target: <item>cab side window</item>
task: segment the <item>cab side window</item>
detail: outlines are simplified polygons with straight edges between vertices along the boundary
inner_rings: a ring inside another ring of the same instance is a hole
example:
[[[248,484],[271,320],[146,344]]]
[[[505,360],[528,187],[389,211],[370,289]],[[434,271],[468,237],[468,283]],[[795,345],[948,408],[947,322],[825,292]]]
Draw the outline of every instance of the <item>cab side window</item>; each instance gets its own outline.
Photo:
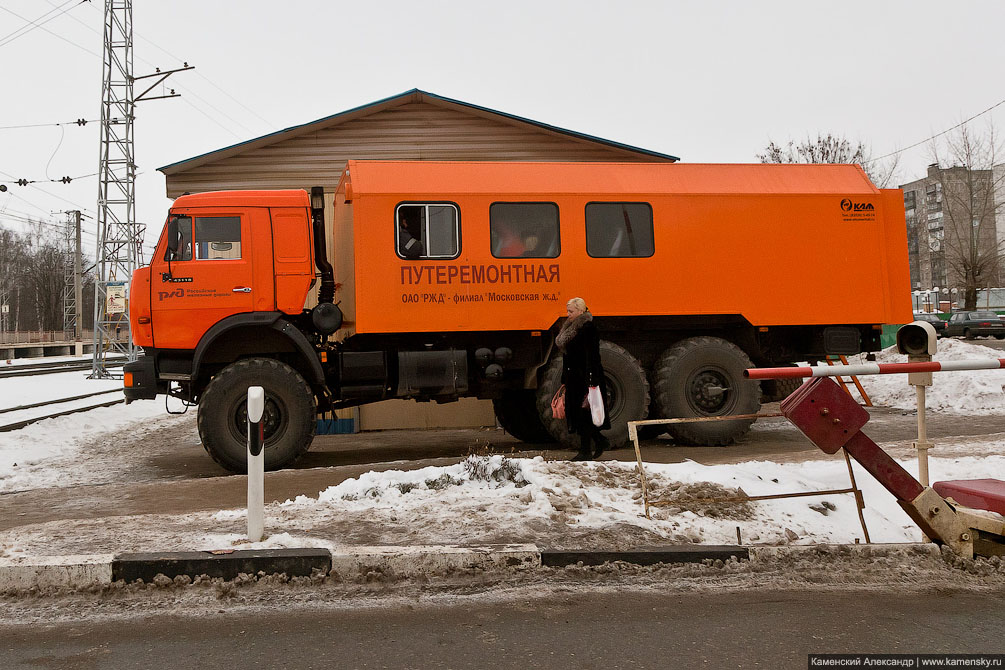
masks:
[[[178,250],[175,254],[169,249],[167,249],[164,256],[164,260],[170,262],[187,261],[192,259],[192,221],[190,217],[184,216],[179,216],[177,222],[180,242]]]
[[[515,258],[519,257],[540,258],[555,258],[560,254],[559,209],[555,203],[506,203],[498,202],[490,205],[489,213],[490,227],[490,242],[492,255],[497,258]]]
[[[241,258],[241,217],[231,216],[229,217],[195,217],[194,222],[194,244],[196,260],[229,260]]]
[[[451,203],[405,203],[397,206],[395,212],[395,240],[396,252],[399,257],[407,260],[430,259],[451,259],[459,256],[459,214],[457,206]]]
[[[591,257],[625,258],[636,257],[648,257],[654,255],[653,213],[649,203],[641,202],[620,202],[616,203],[588,203],[585,211],[587,251]]]

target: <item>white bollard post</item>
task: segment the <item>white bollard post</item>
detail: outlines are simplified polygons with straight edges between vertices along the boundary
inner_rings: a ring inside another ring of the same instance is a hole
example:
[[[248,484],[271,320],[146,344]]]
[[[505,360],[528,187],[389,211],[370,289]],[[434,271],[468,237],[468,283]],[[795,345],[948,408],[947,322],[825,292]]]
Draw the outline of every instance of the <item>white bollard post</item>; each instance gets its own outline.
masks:
[[[258,385],[248,388],[247,411],[248,439],[247,443],[248,465],[248,494],[247,515],[248,537],[253,543],[263,540],[264,530],[264,425],[262,421],[265,397],[263,388]]]

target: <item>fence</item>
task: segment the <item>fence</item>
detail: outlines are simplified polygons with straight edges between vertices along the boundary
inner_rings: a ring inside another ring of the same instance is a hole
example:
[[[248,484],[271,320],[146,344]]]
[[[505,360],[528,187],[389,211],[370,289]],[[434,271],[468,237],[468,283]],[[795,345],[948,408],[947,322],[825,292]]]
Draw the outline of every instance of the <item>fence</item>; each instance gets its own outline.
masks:
[[[58,342],[70,342],[75,341],[73,337],[68,337],[64,331],[60,330],[58,331],[10,331],[0,332],[0,343],[5,345],[12,344],[51,343]],[[89,330],[84,330],[82,336],[82,341],[89,342],[93,340],[93,331]]]

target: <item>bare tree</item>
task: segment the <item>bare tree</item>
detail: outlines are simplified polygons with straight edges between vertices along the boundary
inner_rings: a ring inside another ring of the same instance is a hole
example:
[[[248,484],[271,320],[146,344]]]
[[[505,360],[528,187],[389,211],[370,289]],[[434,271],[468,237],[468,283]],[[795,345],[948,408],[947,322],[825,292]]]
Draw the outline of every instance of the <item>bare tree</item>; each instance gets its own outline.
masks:
[[[977,132],[965,124],[939,141],[933,141],[930,149],[932,158],[940,169],[930,170],[929,175],[937,175],[937,183],[943,202],[943,253],[951,284],[963,286],[964,310],[976,309],[978,290],[1000,284],[1005,260],[1005,239],[998,239],[997,222],[1003,203],[1000,198],[1005,191],[1005,169],[995,169],[995,165],[1003,157],[1003,148],[993,124],[989,123],[984,133]]]
[[[836,163],[861,165],[874,184],[881,188],[886,187],[892,181],[899,163],[899,154],[892,155],[889,161],[882,162],[871,158],[871,152],[866,144],[860,142],[853,144],[845,138],[829,134],[818,134],[815,140],[809,137],[797,144],[791,139],[783,147],[771,141],[763,153],[757,154],[758,160],[763,163]]]
[[[0,313],[0,331],[16,330],[61,330],[63,326],[63,312],[62,299],[64,288],[64,268],[66,257],[62,239],[40,222],[28,222],[29,230],[23,233],[0,228],[0,303],[7,305],[7,313]]]
[[[23,237],[16,232],[0,227],[0,306],[0,310],[6,309],[6,312],[0,311],[0,332],[17,329],[21,273],[24,267],[24,244]]]

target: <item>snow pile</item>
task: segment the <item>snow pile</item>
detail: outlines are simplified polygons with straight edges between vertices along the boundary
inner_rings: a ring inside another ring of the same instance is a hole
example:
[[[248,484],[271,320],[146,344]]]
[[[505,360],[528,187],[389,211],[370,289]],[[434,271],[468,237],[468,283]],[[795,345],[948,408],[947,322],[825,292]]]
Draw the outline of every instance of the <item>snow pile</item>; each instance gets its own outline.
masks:
[[[1005,370],[1000,369],[933,373],[933,385],[926,390],[926,407],[934,411],[965,415],[1005,415]],[[915,387],[908,384],[906,374],[865,375],[858,378],[875,405],[908,410],[916,409],[917,404]],[[1002,351],[953,339],[939,339],[938,344],[938,353],[933,357],[933,361],[946,361],[984,359],[998,359],[1005,356]],[[880,363],[906,363],[906,356],[899,354],[894,346],[877,353],[876,361]],[[849,357],[849,363],[864,362],[864,356]]]
[[[690,461],[677,464],[646,464],[651,501],[666,500],[669,505],[651,508],[651,519],[645,519],[635,463],[611,461],[579,464],[531,459],[513,459],[498,456],[472,457],[457,465],[409,471],[370,472],[322,491],[316,498],[302,496],[268,508],[269,527],[296,535],[324,530],[339,543],[410,544],[421,543],[536,542],[545,546],[583,546],[583,541],[618,547],[671,542],[680,543],[733,544],[739,527],[742,542],[767,544],[851,542],[864,539],[853,496],[845,494],[739,503],[706,501],[743,495],[768,495],[849,488],[848,472],[843,458],[787,464],[759,461],[709,467]],[[882,485],[856,466],[856,480],[866,500],[865,518],[873,542],[919,541],[921,533]],[[981,458],[930,459],[931,474],[938,479],[976,478],[1005,469],[1005,455],[993,455]],[[216,514],[216,521],[245,519],[243,509]],[[916,461],[908,458],[900,463],[916,475]],[[224,544],[240,535],[205,538]],[[1005,443],[998,443],[993,451],[1005,453]],[[363,528],[375,536],[359,537]]]
[[[304,496],[266,506],[266,539],[258,544],[246,541],[246,511],[238,509],[173,516],[155,515],[60,521],[16,528],[0,533],[0,557],[131,551],[245,549],[294,547],[399,546],[498,543],[534,543],[546,548],[613,550],[673,543],[736,544],[738,528],[742,543],[769,545],[855,542],[864,540],[853,496],[842,494],[737,503],[706,500],[741,495],[764,495],[849,488],[848,472],[843,458],[787,464],[759,461],[707,467],[693,462],[645,465],[653,500],[669,500],[669,506],[652,508],[652,519],[645,518],[635,463],[614,461],[577,463],[493,456],[471,457],[456,465],[408,471],[370,472],[328,488],[315,497]],[[883,487],[856,466],[856,478],[866,504],[864,514],[872,542],[920,542],[920,532]],[[930,458],[933,479],[968,479],[1005,471],[1005,441],[998,441],[986,457]],[[899,461],[909,472],[917,473],[913,458]]]

